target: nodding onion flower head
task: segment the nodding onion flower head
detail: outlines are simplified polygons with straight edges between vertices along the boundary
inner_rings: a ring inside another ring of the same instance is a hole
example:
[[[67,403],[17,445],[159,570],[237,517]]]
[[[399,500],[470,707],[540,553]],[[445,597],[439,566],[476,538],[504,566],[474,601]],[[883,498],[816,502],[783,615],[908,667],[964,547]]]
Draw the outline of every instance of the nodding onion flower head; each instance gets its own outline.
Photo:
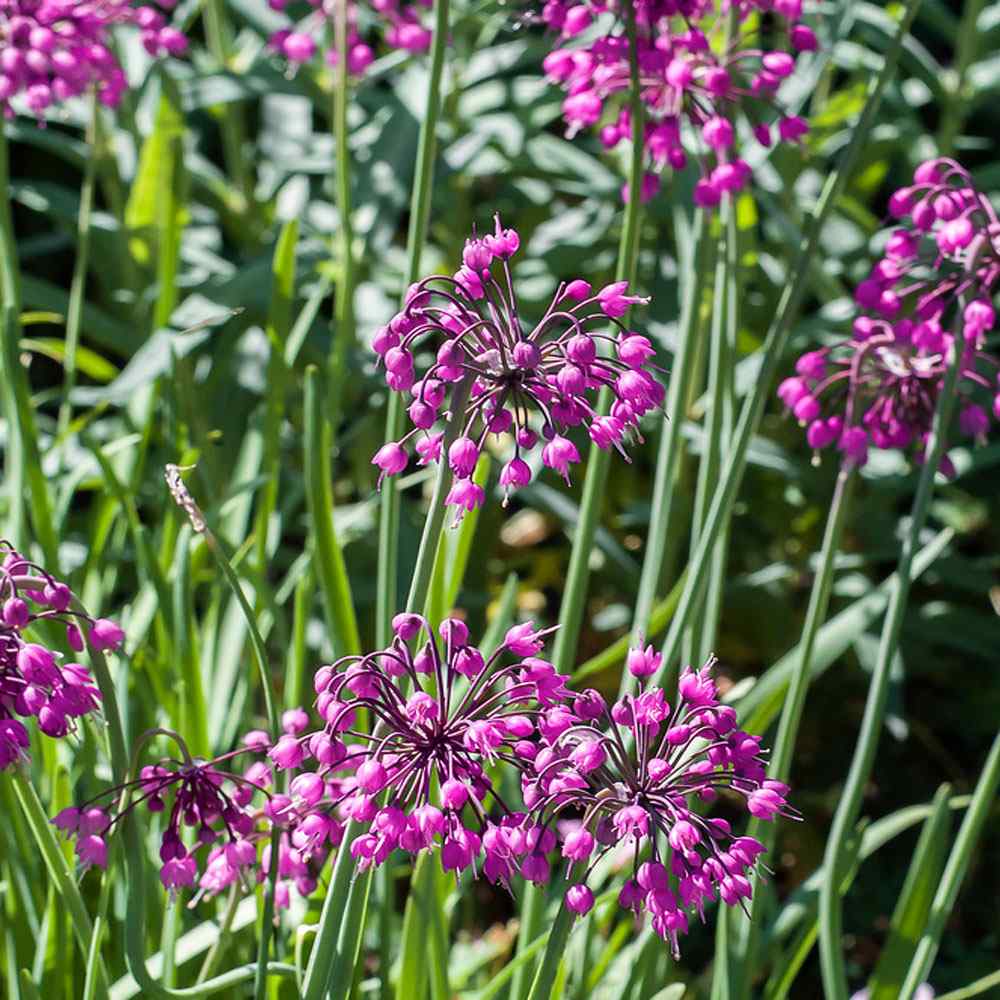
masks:
[[[174,736],[183,751],[182,759],[165,758],[141,768],[136,779],[104,791],[80,807],[66,808],[51,821],[58,829],[75,839],[76,854],[83,867],[106,867],[108,839],[114,828],[138,806],[164,817],[159,853],[161,882],[173,897],[181,890],[196,890],[195,903],[202,897],[213,897],[236,883],[248,890],[268,876],[271,862],[270,833],[280,827],[276,903],[279,909],[288,905],[291,886],[306,897],[316,888],[318,871],[330,850],[340,844],[344,827],[322,804],[339,794],[339,784],[313,776],[292,779],[286,795],[273,790],[273,771],[265,756],[271,741],[265,732],[249,732],[240,748],[209,761],[190,757],[180,739]],[[286,718],[284,739],[293,739],[302,727]],[[239,758],[244,762],[240,773],[230,767]]]
[[[959,430],[962,435],[982,441],[993,417],[1000,419],[1000,360],[985,350],[985,338],[997,321],[992,300],[1000,274],[1000,221],[988,199],[976,190],[969,174],[952,159],[934,159],[917,167],[913,184],[894,193],[889,208],[901,224],[887,237],[884,252],[854,295],[859,310],[850,340],[803,354],[796,363],[796,374],[782,382],[777,392],[786,407],[805,428],[810,446],[817,450],[835,445],[848,461],[861,465],[867,460],[869,448],[909,450],[917,461],[923,462],[937,404],[949,365],[958,364],[959,394]],[[954,358],[955,331],[962,330],[961,357]],[[941,471],[952,475],[954,466],[945,455]]]
[[[565,902],[574,913],[587,913],[594,900],[586,882],[598,860],[614,848],[631,854],[633,869],[618,898],[623,907],[650,914],[654,931],[678,952],[678,942],[694,913],[703,918],[705,904],[717,898],[729,905],[740,905],[751,896],[751,875],[764,848],[755,838],[735,835],[726,818],[705,816],[696,806],[721,798],[739,802],[751,816],[766,820],[795,814],[786,801],[787,785],[768,779],[760,738],[738,730],[735,710],[720,703],[712,673],[714,658],[697,671],[687,668],[681,676],[675,705],[668,704],[662,689],[654,687],[622,698],[609,707],[595,690],[580,694],[570,708],[544,714],[538,725],[546,745],[535,755],[531,771],[523,779],[524,798],[531,818],[546,831],[570,816],[578,820],[562,838],[561,855],[576,866]],[[638,674],[644,676],[646,654],[640,652]]]
[[[432,275],[411,287],[403,310],[375,335],[373,346],[385,368],[388,387],[406,396],[412,429],[399,441],[386,443],[373,457],[383,476],[401,473],[409,461],[407,446],[413,440],[422,464],[447,460],[456,480],[446,501],[460,509],[472,509],[484,501],[483,489],[471,479],[488,435],[506,436],[513,449],[498,478],[506,493],[528,484],[535,474],[526,459],[539,450],[542,463],[569,481],[571,466],[580,461],[580,451],[568,434],[576,427],[585,426],[592,441],[604,449],[615,448],[624,456],[627,439],[637,436],[642,415],[661,407],[665,394],[649,363],[655,351],[647,338],[629,330],[621,321],[632,305],[649,301],[629,293],[627,282],[614,282],[595,292],[583,279],[561,283],[541,319],[532,325],[521,317],[509,262],[521,243],[516,230],[503,228],[497,215],[494,234],[466,240],[462,265],[454,275]],[[452,385],[452,413],[458,432],[444,454],[444,432],[438,429]],[[596,394],[604,387],[612,391],[613,404],[605,416],[596,409]],[[417,359],[428,352],[434,360],[418,372]]]
[[[375,0],[369,4],[348,3],[347,52],[348,72],[355,76],[363,74],[376,57],[373,50],[361,34],[374,24],[384,44],[390,48],[416,54],[427,52],[430,46],[433,34],[421,23],[420,8],[430,8],[432,0],[419,0],[415,3],[407,3],[402,0]],[[303,21],[273,33],[268,46],[287,60],[291,66],[298,66],[309,62],[320,53],[326,39],[334,37],[335,33],[328,28],[335,21],[337,9],[343,0],[308,0],[315,11]],[[338,66],[339,54],[336,45],[330,45],[325,51],[325,62],[332,67]],[[289,0],[268,0],[268,6],[274,11],[285,12]]]
[[[655,196],[664,169],[683,170],[692,154],[699,160],[702,175],[694,190],[694,202],[705,209],[718,205],[724,195],[744,188],[752,172],[739,152],[739,127],[744,121],[756,144],[766,148],[777,142],[798,142],[809,130],[803,118],[785,113],[780,93],[783,82],[793,75],[800,55],[820,47],[813,30],[802,22],[802,0],[640,0],[635,5],[638,68],[646,122],[642,138],[647,171],[642,183],[642,200]],[[559,45],[543,60],[546,77],[564,89],[563,117],[570,137],[584,128],[598,127],[602,144],[610,149],[631,138],[631,116],[627,101],[631,82],[630,47],[620,3],[615,0],[547,0],[540,18],[560,37]],[[735,25],[730,33],[730,13]]]
[[[388,648],[324,665],[315,675],[316,707],[325,724],[321,730],[283,738],[269,753],[278,768],[294,768],[309,760],[317,762],[319,776],[335,770],[346,774],[333,805],[340,817],[365,824],[366,830],[349,846],[359,871],[382,864],[395,848],[412,853],[436,849],[445,871],[479,870],[491,880],[506,883],[538,841],[538,832],[502,799],[494,765],[525,770],[535,749],[537,714],[567,697],[566,678],[538,656],[551,629],[539,631],[530,625],[514,626],[497,649],[486,657],[470,643],[468,629],[460,620],[446,619],[435,632],[422,616],[402,613],[393,620],[394,639]],[[374,727],[371,733],[357,729],[360,711],[366,711]],[[550,850],[556,839],[549,833],[545,843]]]
[[[99,710],[101,695],[86,665],[64,662],[63,654],[34,639],[30,631],[37,622],[60,622],[66,630],[67,645],[75,652],[83,651],[85,633],[93,648],[100,651],[117,649],[125,635],[115,623],[106,619],[93,619],[72,607],[73,596],[69,587],[42,568],[23,557],[7,541],[0,541],[0,770],[26,758],[30,737],[24,720],[33,719],[41,733],[56,739],[74,732],[78,720]]]
[[[13,114],[12,101],[20,101],[29,112],[41,118],[47,110],[94,87],[102,104],[115,108],[128,84],[111,46],[110,28],[124,24],[140,28],[142,44],[151,55],[182,55],[189,43],[181,32],[169,24],[163,11],[172,11],[178,0],[157,0],[155,4],[132,5],[131,0],[0,0],[0,108],[8,118]]]

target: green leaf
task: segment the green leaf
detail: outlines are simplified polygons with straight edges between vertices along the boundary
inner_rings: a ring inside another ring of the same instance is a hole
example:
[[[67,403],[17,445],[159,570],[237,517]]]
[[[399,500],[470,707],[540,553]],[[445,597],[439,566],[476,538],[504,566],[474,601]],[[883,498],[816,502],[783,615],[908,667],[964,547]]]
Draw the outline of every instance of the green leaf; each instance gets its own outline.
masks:
[[[360,639],[349,578],[334,526],[334,504],[332,494],[328,430],[322,414],[318,370],[310,365],[305,375],[305,424],[304,457],[306,480],[306,496],[314,540],[313,556],[315,573],[320,585],[324,607],[336,655],[355,653],[360,650]]]
[[[948,805],[950,786],[943,784],[938,790],[931,805],[931,812],[923,827],[900,895],[897,902],[890,925],[889,935],[873,975],[868,984],[868,1000],[896,1000],[905,975],[916,949],[917,943],[926,923],[934,894],[947,852],[950,827],[950,816]]]

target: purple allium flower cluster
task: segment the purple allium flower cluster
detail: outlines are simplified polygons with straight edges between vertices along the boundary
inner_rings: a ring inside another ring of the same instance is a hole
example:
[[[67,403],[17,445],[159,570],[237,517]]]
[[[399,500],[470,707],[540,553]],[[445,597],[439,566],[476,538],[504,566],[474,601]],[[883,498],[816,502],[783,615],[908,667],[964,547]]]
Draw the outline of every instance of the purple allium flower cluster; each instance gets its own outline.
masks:
[[[883,253],[869,276],[857,286],[855,299],[862,312],[854,321],[852,339],[833,347],[807,352],[796,363],[796,374],[779,385],[778,396],[807,431],[808,442],[816,450],[835,445],[856,465],[866,462],[869,448],[910,450],[917,461],[923,461],[937,403],[951,357],[956,325],[961,324],[964,345],[959,361],[959,432],[981,440],[990,426],[990,411],[1000,420],[1000,360],[985,350],[985,337],[997,320],[991,299],[1000,276],[1000,221],[988,199],[976,190],[968,173],[952,159],[934,159],[917,167],[913,184],[893,194],[889,208],[900,224],[889,236]],[[949,474],[954,470],[946,456],[941,470]]]
[[[368,20],[378,24],[380,37],[388,47],[416,54],[426,52],[430,47],[431,33],[421,22],[419,10],[431,6],[430,0],[419,0],[415,3],[407,3],[402,0],[374,0],[369,4],[361,5],[360,18],[363,27]],[[348,0],[308,0],[314,12],[295,26],[274,33],[269,40],[270,47],[295,65],[307,63],[315,57],[323,45],[322,40],[334,35],[326,26],[334,20],[338,4]],[[374,59],[374,50],[363,38],[359,24],[359,4],[350,3],[347,10],[348,26],[348,71],[354,75],[362,75]],[[336,46],[331,45],[324,54],[327,65],[336,66],[339,56]],[[289,5],[288,0],[268,0],[268,4],[274,11],[285,12]]]
[[[569,817],[577,820],[562,837],[561,855],[577,867],[565,903],[575,913],[586,914],[595,900],[586,882],[598,860],[613,849],[628,853],[633,870],[618,896],[622,907],[651,914],[653,930],[678,952],[678,940],[695,912],[703,919],[705,904],[717,898],[728,905],[740,905],[751,896],[751,875],[765,847],[752,837],[734,835],[726,818],[705,816],[697,806],[722,796],[740,802],[754,818],[795,817],[786,801],[787,785],[766,778],[766,764],[759,738],[738,730],[735,710],[720,703],[710,661],[697,672],[687,668],[679,680],[677,703],[672,707],[659,687],[645,690],[608,705],[597,691],[583,691],[571,704],[547,711],[538,723],[545,743],[535,756],[531,773],[523,778],[525,803],[539,827],[546,830]],[[658,669],[660,657],[649,648],[630,652],[628,666],[633,675],[646,678]]]
[[[757,143],[768,148],[776,141],[797,142],[809,129],[802,117],[783,114],[779,93],[782,83],[794,73],[799,54],[818,49],[816,34],[802,22],[802,0],[640,0],[635,5],[641,96],[648,119],[643,140],[648,170],[641,194],[645,201],[657,192],[663,169],[683,170],[692,154],[701,162],[701,177],[694,190],[695,203],[707,209],[719,204],[724,193],[740,190],[750,178],[750,167],[738,153],[738,126],[745,119]],[[624,101],[630,85],[629,43],[616,0],[546,0],[541,19],[560,36],[560,43],[543,61],[547,77],[564,88],[563,116],[570,136],[585,128],[600,126],[600,139],[607,149],[631,137],[630,112]]]
[[[103,105],[117,107],[126,86],[126,78],[110,46],[109,31],[114,25],[127,24],[140,28],[144,47],[151,55],[184,54],[189,43],[182,33],[168,24],[162,11],[175,8],[177,0],[155,0],[156,6],[145,4],[133,7],[131,0],[0,0],[0,107],[7,116],[14,114],[10,102],[20,97],[28,111],[41,117],[49,108],[81,94],[93,85]]]
[[[406,395],[412,428],[400,441],[386,443],[372,459],[384,476],[400,473],[408,463],[407,443],[413,438],[422,465],[442,459],[443,431],[435,430],[446,404],[449,385],[468,387],[468,393],[453,391],[463,406],[450,417],[462,423],[446,457],[456,479],[446,501],[462,510],[472,510],[484,501],[484,491],[471,477],[488,435],[510,435],[514,452],[501,470],[499,481],[507,493],[530,482],[534,473],[525,458],[540,445],[542,463],[569,480],[570,465],[580,461],[579,450],[567,435],[571,428],[585,426],[593,443],[623,452],[628,436],[637,436],[641,416],[663,405],[664,389],[651,372],[652,346],[647,338],[628,330],[620,321],[632,304],[649,301],[629,294],[626,282],[614,282],[596,292],[583,279],[561,283],[543,316],[533,325],[522,320],[509,264],[521,242],[516,230],[503,228],[497,216],[494,235],[466,240],[462,266],[452,275],[433,275],[411,286],[404,309],[376,334],[373,345],[385,368],[389,389]],[[595,396],[602,387],[612,392],[615,399],[607,416],[598,413]],[[433,352],[433,361],[417,377],[417,355],[421,350]]]
[[[136,780],[107,789],[83,806],[65,809],[51,821],[63,832],[74,837],[77,856],[83,867],[106,867],[108,834],[134,809],[140,806],[165,817],[159,852],[161,884],[172,894],[197,887],[197,897],[212,897],[238,883],[248,889],[269,877],[271,862],[271,831],[280,828],[275,904],[279,910],[288,907],[293,886],[304,898],[316,890],[318,872],[331,850],[340,844],[344,828],[324,805],[340,794],[340,782],[311,776],[292,779],[287,794],[274,791],[274,774],[266,759],[271,740],[266,733],[257,731],[246,734],[242,747],[209,761],[190,757],[182,742],[183,760],[164,758],[155,764],[142,767]],[[283,715],[285,738],[293,738],[308,725],[308,714],[296,708]],[[248,755],[255,757],[238,773],[231,768],[232,761]]]
[[[0,541],[0,680],[0,770],[26,758],[30,733],[22,720],[34,718],[39,730],[49,737],[60,738],[75,730],[76,720],[99,710],[101,696],[87,667],[77,663],[62,663],[62,654],[41,643],[27,640],[25,633],[38,623],[59,622],[65,626],[70,647],[79,653],[84,647],[82,627],[95,650],[115,650],[125,635],[115,623],[105,619],[92,619],[71,608],[72,594],[69,587],[17,553],[7,542]]]
[[[317,708],[326,725],[319,731],[281,738],[269,753],[277,768],[295,768],[311,757],[319,764],[319,774],[342,769],[348,773],[333,804],[341,818],[367,824],[367,831],[352,842],[350,850],[360,871],[384,862],[395,848],[415,854],[424,849],[438,850],[444,871],[481,870],[489,879],[506,883],[526,855],[554,847],[555,835],[544,836],[504,802],[492,770],[496,764],[524,770],[533,756],[538,712],[566,698],[566,678],[538,656],[549,630],[537,631],[529,624],[512,627],[496,650],[486,658],[470,641],[465,623],[447,618],[435,632],[422,616],[402,613],[393,620],[394,640],[388,648],[360,656],[348,656],[316,673]],[[365,710],[375,726],[371,734],[355,728],[359,712]],[[318,791],[321,778],[311,777]]]

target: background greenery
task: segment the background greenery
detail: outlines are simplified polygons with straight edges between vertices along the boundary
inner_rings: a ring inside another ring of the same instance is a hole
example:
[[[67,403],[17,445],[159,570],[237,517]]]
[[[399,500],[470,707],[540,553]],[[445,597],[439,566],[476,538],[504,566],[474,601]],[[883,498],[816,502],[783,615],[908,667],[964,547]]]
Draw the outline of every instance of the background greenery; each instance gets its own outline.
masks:
[[[65,335],[85,178],[87,106],[76,104],[42,128],[22,117],[7,123],[13,217],[22,269],[23,335],[17,356],[30,385],[40,464],[54,507],[59,564],[92,612],[119,618],[127,629],[128,668],[117,675],[132,734],[159,720],[191,733],[201,752],[222,751],[262,717],[245,622],[205,548],[173,509],[161,475],[167,461],[198,466],[187,478],[255,601],[284,707],[309,700],[311,670],[340,651],[312,564],[318,519],[331,516],[347,568],[363,644],[373,642],[378,505],[371,456],[383,439],[385,392],[366,342],[395,309],[403,288],[409,197],[426,68],[422,60],[385,56],[356,88],[349,107],[359,330],[339,400],[328,391],[339,222],[333,203],[332,78],[306,70],[287,76],[264,47],[276,19],[262,0],[230,0],[223,39],[203,39],[196,19],[190,60],[152,68],[133,38],[121,40],[134,88],[119,115],[101,114],[79,351],[66,411]],[[498,211],[523,237],[516,273],[525,313],[539,309],[561,279],[609,280],[615,266],[625,164],[601,151],[595,136],[562,137],[559,92],[544,81],[539,64],[552,43],[516,9],[490,1],[454,4],[425,272],[454,269],[464,238]],[[874,819],[931,799],[943,781],[961,795],[974,785],[1000,717],[997,614],[999,443],[955,450],[958,478],[937,492],[928,539],[951,528],[949,544],[915,585],[893,682],[890,713],[863,811]],[[957,154],[987,192],[999,193],[1000,4],[925,1],[860,163],[826,228],[787,358],[849,329],[852,285],[865,276],[888,196],[925,156]],[[781,899],[808,900],[801,887],[822,862],[823,843],[859,723],[880,623],[875,589],[892,572],[916,474],[893,456],[874,456],[856,491],[834,588],[833,613],[824,673],[811,689],[793,773],[794,800],[806,821],[785,829],[772,863]],[[753,451],[732,526],[718,652],[725,684],[760,726],[776,718],[752,683],[797,644],[836,467],[812,461],[801,431],[771,404]],[[813,130],[803,147],[775,150],[737,204],[741,262],[738,391],[753,391],[758,347],[780,295],[809,205],[856,121],[870,76],[893,31],[893,5],[820,3],[821,37],[848,27],[816,82],[798,94]],[[518,494],[505,513],[493,502],[450,538],[456,555],[437,600],[462,608],[477,632],[515,614],[555,622],[580,495],[547,476]],[[615,692],[622,659],[602,653],[629,628],[648,525],[657,426],[650,423],[650,440],[614,469],[604,496],[579,659],[587,684]],[[45,995],[80,996],[81,962],[8,785],[0,783],[0,948],[9,996],[31,996],[16,970],[28,967]],[[988,974],[999,965],[1000,837],[989,823],[945,934],[931,981],[942,992]],[[669,369],[679,309],[678,241],[690,240],[689,177],[678,177],[643,211],[638,286],[653,302],[632,321],[653,339]],[[504,892],[480,884],[450,898],[450,988],[475,997],[514,951],[516,905]],[[851,974],[860,985],[875,966],[920,830],[912,825],[860,866],[845,911]],[[628,980],[635,958],[630,919],[607,909],[577,936],[568,995],[652,996]],[[89,731],[71,754],[39,740],[34,747],[36,785],[51,814],[109,778]],[[187,982],[211,943],[223,901],[164,916],[158,886],[149,890],[149,953],[181,934],[176,982]],[[684,453],[660,598],[684,569],[704,408],[696,391],[683,418]],[[400,592],[414,563],[430,483],[416,473],[402,499]],[[15,501],[34,456],[19,459],[5,421],[0,524],[20,533]],[[712,923],[687,937],[678,976],[704,991],[713,947]],[[240,907],[223,964],[253,960],[252,907]],[[377,960],[386,928],[372,920],[358,983],[391,973]],[[819,995],[818,964],[810,954],[790,995]],[[317,365],[315,410],[304,405],[305,371]],[[105,951],[114,977],[124,969],[113,929]],[[328,455],[333,494],[314,493]],[[86,876],[82,892],[95,905],[100,880]],[[113,921],[122,917],[121,883],[109,901]],[[393,883],[401,921],[406,870]],[[769,957],[795,938],[769,938]],[[317,904],[295,919],[314,923]]]

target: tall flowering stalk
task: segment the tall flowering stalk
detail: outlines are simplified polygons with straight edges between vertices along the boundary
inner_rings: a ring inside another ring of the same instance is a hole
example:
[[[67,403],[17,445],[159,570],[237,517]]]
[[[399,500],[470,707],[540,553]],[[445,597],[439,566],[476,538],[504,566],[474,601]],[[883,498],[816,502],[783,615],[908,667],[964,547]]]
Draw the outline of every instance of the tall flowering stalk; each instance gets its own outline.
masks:
[[[808,690],[815,637],[827,614],[835,559],[846,520],[854,472],[867,461],[870,448],[906,448],[919,463],[927,460],[933,422],[951,368],[963,403],[959,430],[981,436],[989,418],[974,398],[981,396],[995,409],[998,361],[982,350],[984,334],[994,324],[989,292],[996,279],[995,252],[980,239],[980,252],[970,254],[976,235],[957,219],[975,219],[988,228],[994,219],[992,205],[975,190],[967,173],[952,161],[932,160],[917,168],[913,184],[893,194],[889,207],[901,225],[888,236],[883,255],[854,294],[861,312],[853,323],[853,338],[835,346],[805,353],[796,364],[796,375],[782,382],[777,393],[806,430],[807,441],[819,455],[833,446],[840,452],[841,462],[800,642],[799,660],[784,703],[769,776],[786,781]],[[755,907],[745,933],[744,989],[748,985],[758,932]],[[966,347],[957,353],[949,325],[960,325]],[[761,832],[766,845],[773,844],[774,829]],[[940,469],[950,472],[953,466],[942,452]]]
[[[995,245],[996,215],[988,200],[977,191],[967,172],[953,160],[939,159],[922,164],[916,171],[913,185],[894,194],[889,207],[904,225],[892,236],[885,256],[857,296],[861,305],[890,319],[895,348],[901,327],[918,346],[907,355],[909,369],[898,365],[885,377],[889,392],[868,413],[876,412],[875,428],[891,447],[916,442],[923,465],[897,570],[898,582],[889,601],[859,734],[845,786],[836,810],[824,857],[827,875],[820,894],[820,959],[825,991],[836,1000],[847,998],[847,979],[841,939],[842,914],[839,887],[846,860],[846,843],[860,810],[863,788],[871,773],[887,704],[891,663],[896,653],[910,592],[912,561],[928,515],[936,470],[948,471],[946,448],[954,411],[958,405],[961,429],[982,436],[990,422],[984,409],[969,399],[967,393],[984,391],[994,410],[997,406],[997,362],[981,352],[984,335],[996,322],[991,297],[1000,273]],[[921,379],[912,372],[928,340],[939,350],[933,370]],[[979,369],[987,363],[987,377]]]
[[[752,169],[740,154],[738,128],[745,121],[757,144],[767,148],[777,141],[796,142],[808,132],[805,120],[783,112],[779,93],[782,83],[794,73],[799,54],[819,48],[813,30],[801,22],[802,0],[748,0],[730,5],[709,0],[642,0],[634,5],[642,99],[648,121],[640,136],[647,170],[640,185],[643,200],[657,193],[662,170],[683,170],[693,154],[703,174],[694,189],[695,204],[708,209],[719,204],[724,194],[739,190],[747,183]],[[548,1],[541,17],[568,45],[554,49],[544,60],[545,74],[567,92],[562,111],[569,135],[596,125],[605,148],[612,148],[633,135],[630,112],[620,99],[631,87],[629,43],[619,3]],[[737,17],[738,31],[730,31],[729,10]],[[630,184],[622,193],[629,198]]]
[[[618,894],[621,907],[650,915],[653,931],[669,943],[675,957],[679,956],[679,940],[695,916],[703,920],[706,905],[717,899],[730,906],[743,905],[751,896],[751,877],[765,848],[756,838],[734,835],[729,821],[693,807],[735,795],[753,817],[771,820],[777,815],[796,816],[786,801],[787,785],[766,778],[766,764],[759,738],[738,730],[735,709],[719,704],[712,659],[696,672],[688,668],[681,676],[673,707],[660,688],[647,687],[608,706],[596,691],[582,692],[569,707],[549,712],[539,724],[546,745],[535,755],[532,772],[525,780],[525,800],[535,821],[545,830],[566,814],[577,820],[562,838],[561,854],[572,866],[563,908],[531,990],[530,1000],[547,998],[564,945],[571,914],[583,915],[593,907],[594,896],[586,881],[602,856],[616,850],[633,871]],[[630,651],[627,668],[640,682],[656,672],[660,656],[649,647]]]

